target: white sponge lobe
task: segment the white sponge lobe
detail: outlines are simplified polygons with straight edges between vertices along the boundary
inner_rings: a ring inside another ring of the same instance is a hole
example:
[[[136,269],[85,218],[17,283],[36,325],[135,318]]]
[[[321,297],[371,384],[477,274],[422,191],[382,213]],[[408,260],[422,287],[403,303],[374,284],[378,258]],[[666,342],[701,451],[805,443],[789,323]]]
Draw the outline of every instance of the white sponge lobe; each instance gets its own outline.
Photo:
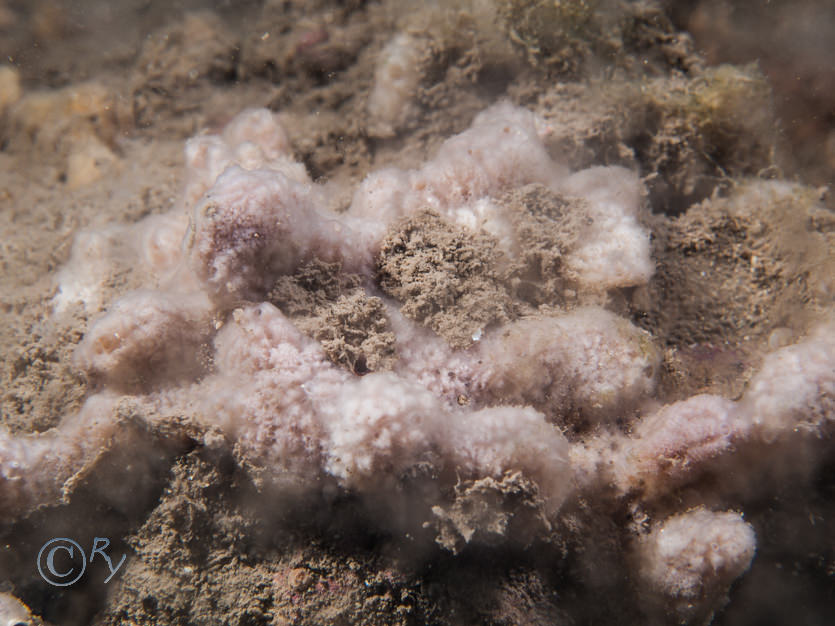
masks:
[[[584,286],[596,289],[604,289],[635,286],[647,283],[655,270],[651,259],[649,233],[640,225],[637,218],[642,199],[642,186],[636,174],[624,168],[611,166],[590,168],[572,175],[565,182],[561,189],[567,194],[584,198],[588,203],[589,216],[593,222],[581,244],[565,259],[569,270]]]
[[[727,601],[727,592],[732,582],[748,569],[755,554],[756,538],[753,528],[737,512],[712,512],[701,507],[669,518],[654,528],[651,533],[641,540],[638,550],[639,574],[651,591],[661,596],[668,606],[681,616],[692,619],[696,616],[709,618],[715,610],[721,608]]]
[[[408,33],[399,33],[385,46],[380,55],[380,61],[375,71],[374,85],[368,100],[367,109],[369,118],[368,129],[369,134],[374,137],[392,137],[417,111],[415,100],[417,89],[421,79],[420,67],[423,50],[420,39]]]

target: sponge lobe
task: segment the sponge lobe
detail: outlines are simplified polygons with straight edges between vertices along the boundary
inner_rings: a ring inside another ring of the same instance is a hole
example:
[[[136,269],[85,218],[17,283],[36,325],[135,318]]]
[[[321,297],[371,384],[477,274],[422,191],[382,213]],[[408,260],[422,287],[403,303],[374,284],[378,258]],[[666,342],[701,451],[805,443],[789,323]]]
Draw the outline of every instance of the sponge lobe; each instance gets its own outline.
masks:
[[[117,387],[131,386],[175,380],[185,375],[192,375],[199,370],[200,345],[207,339],[209,328],[210,304],[202,294],[180,295],[139,289],[116,301],[107,313],[93,324],[78,347],[75,356],[76,363],[91,377]]]
[[[755,553],[756,537],[753,529],[737,512],[714,512],[698,508],[672,517],[655,527],[651,533],[641,540],[637,553],[639,573],[663,608],[671,609],[688,623],[709,623],[713,613],[727,603],[727,591],[733,581],[748,569]]]
[[[361,231],[352,229],[349,221],[341,221],[326,211],[317,209],[317,197],[311,186],[290,179],[280,173],[266,170],[248,171],[233,165],[224,172],[196,207],[193,229],[188,241],[191,267],[215,300],[229,302],[243,299],[262,300],[278,276],[291,273],[305,261],[315,258],[328,262],[341,261],[346,271],[368,271],[368,245],[362,245]]]

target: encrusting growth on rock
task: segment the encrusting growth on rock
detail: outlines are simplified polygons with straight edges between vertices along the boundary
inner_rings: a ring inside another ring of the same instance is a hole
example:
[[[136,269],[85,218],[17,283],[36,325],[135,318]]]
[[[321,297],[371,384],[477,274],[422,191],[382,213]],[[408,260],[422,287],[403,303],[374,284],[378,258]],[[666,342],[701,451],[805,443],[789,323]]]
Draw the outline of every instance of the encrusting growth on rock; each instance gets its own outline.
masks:
[[[186,146],[188,177],[183,198],[173,212],[111,231],[116,236],[142,235],[134,249],[137,275],[148,277],[144,288],[123,295],[94,320],[76,353],[76,362],[94,383],[94,394],[52,432],[24,437],[0,431],[0,516],[10,518],[59,499],[69,479],[94,461],[97,449],[130,440],[132,426],[113,417],[124,397],[149,420],[183,416],[209,440],[221,434],[242,466],[255,470],[264,484],[288,496],[338,490],[356,495],[390,531],[424,537],[436,530],[438,544],[456,553],[472,543],[530,545],[560,531],[580,504],[591,501],[605,511],[625,502],[662,520],[643,536],[631,536],[632,561],[648,603],[683,617],[710,615],[723,604],[729,585],[747,569],[754,552],[755,534],[739,513],[676,509],[665,500],[684,484],[694,486],[714,468],[734,468],[742,481],[750,469],[745,455],[757,446],[770,446],[790,460],[835,423],[835,334],[831,323],[768,355],[739,401],[705,394],[660,407],[655,399],[662,352],[650,333],[600,305],[611,295],[647,285],[654,275],[643,186],[636,174],[622,167],[594,167],[570,174],[545,149],[550,126],[531,111],[502,102],[477,115],[471,128],[448,139],[428,162],[413,170],[385,169],[367,175],[342,214],[328,209],[328,187],[311,182],[292,154],[280,117],[265,110],[246,110],[218,135],[199,135]],[[76,251],[62,273],[56,307],[97,300],[98,278],[78,276],[96,263],[95,251]],[[100,246],[106,263],[113,249]],[[412,515],[394,514],[405,505]]]

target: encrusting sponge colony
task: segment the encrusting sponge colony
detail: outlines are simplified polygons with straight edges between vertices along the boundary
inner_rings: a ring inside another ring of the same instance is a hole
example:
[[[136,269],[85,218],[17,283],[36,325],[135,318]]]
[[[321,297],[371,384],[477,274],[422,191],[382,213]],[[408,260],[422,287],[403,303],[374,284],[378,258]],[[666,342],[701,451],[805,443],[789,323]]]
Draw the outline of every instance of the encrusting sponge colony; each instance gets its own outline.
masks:
[[[597,304],[607,291],[645,285],[654,272],[642,184],[636,174],[621,167],[593,167],[573,174],[549,156],[547,122],[531,112],[502,101],[478,115],[469,129],[444,141],[433,158],[414,170],[387,168],[367,175],[344,213],[328,209],[328,187],[312,183],[302,164],[293,161],[291,145],[277,115],[263,109],[243,111],[221,134],[195,137],[186,144],[187,179],[182,200],[170,214],[80,234],[54,301],[56,310],[80,302],[95,316],[103,306],[101,266],[128,254],[145,287],[122,296],[95,318],[74,357],[98,389],[81,408],[49,433],[19,436],[0,429],[0,516],[10,518],[61,498],[66,482],[93,462],[99,449],[130,438],[136,424],[115,415],[127,400],[151,421],[179,414],[209,432],[219,430],[243,461],[262,470],[265,480],[289,494],[333,488],[348,490],[389,512],[410,498],[415,519],[379,516],[383,525],[438,529],[451,519],[455,498],[480,481],[527,480],[550,526],[580,498],[603,503],[625,497],[650,510],[675,489],[712,472],[734,471],[736,483],[758,470],[750,450],[768,445],[789,458],[835,424],[835,323],[825,324],[802,341],[769,354],[739,401],[703,394],[661,407],[654,398],[662,355],[650,334]],[[410,219],[428,212],[432,220],[490,240],[496,265],[483,271],[501,292],[506,285],[541,280],[523,264],[528,243],[518,209],[506,194],[529,187],[560,201],[564,213],[541,217],[575,225],[556,239],[561,280],[584,299],[579,306],[501,310],[455,347],[380,288],[379,265],[385,242]],[[756,542],[753,529],[737,511],[711,511],[703,506],[686,510],[655,508],[663,518],[633,536],[630,559],[648,600],[687,615],[709,615],[725,602],[728,588],[751,564]],[[384,317],[396,358],[377,371],[355,372],[336,363],[320,342],[302,332],[271,296],[279,278],[292,276],[312,263],[335,264]],[[390,133],[391,104],[372,94],[371,106],[382,111],[381,136]],[[456,550],[489,532],[475,523],[454,543]],[[412,63],[417,53],[406,39],[393,42],[402,63]],[[423,487],[404,491],[404,480]]]

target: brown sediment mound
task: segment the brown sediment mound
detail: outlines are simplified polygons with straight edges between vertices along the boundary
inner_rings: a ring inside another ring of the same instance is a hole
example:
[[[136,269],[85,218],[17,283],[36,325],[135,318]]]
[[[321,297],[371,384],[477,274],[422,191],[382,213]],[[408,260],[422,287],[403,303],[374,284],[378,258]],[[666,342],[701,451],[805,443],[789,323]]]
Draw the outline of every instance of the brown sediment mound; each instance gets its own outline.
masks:
[[[141,528],[127,540],[134,551],[93,623],[101,626],[127,623],[185,623],[203,625],[222,623],[275,624],[307,623],[318,624],[345,623],[378,626],[485,621],[500,624],[521,623],[535,614],[548,623],[570,623],[551,590],[553,574],[522,559],[509,573],[501,562],[489,560],[476,569],[471,560],[449,559],[423,569],[414,567],[414,558],[397,550],[381,549],[378,538],[363,534],[362,518],[345,519],[357,515],[350,502],[333,502],[327,515],[314,507],[305,526],[280,521],[305,515],[298,506],[283,511],[280,500],[265,511],[262,497],[228,459],[196,451],[182,457],[173,467],[167,489]],[[509,476],[493,485],[473,485],[461,491],[462,498],[496,497],[530,502],[530,522],[536,521],[536,490],[518,476]],[[442,616],[449,614],[458,618],[450,622]]]
[[[514,230],[519,242],[519,253],[511,268],[507,273],[509,286],[514,298],[536,306],[547,304],[564,306],[575,301],[577,284],[566,275],[563,259],[574,247],[583,232],[589,218],[583,206],[585,201],[579,198],[567,197],[552,191],[540,184],[531,184],[509,192],[500,199],[512,212]]]
[[[433,506],[434,525],[437,530],[436,543],[455,554],[459,553],[471,540],[483,545],[511,543],[518,543],[520,548],[526,548],[537,540],[545,540],[552,529],[544,510],[544,503],[535,484],[518,472],[506,474],[499,480],[490,477],[462,482],[456,485],[451,503],[445,506]]]
[[[278,277],[268,296],[268,300],[292,318],[307,317],[312,316],[317,308],[331,303],[343,295],[352,291],[360,286],[360,277],[341,272],[341,263],[330,263],[314,260],[304,265],[292,275]]]
[[[648,285],[635,291],[633,302],[635,320],[671,349],[666,362],[673,379],[667,382],[681,393],[715,390],[737,397],[757,361],[756,354],[791,343],[804,334],[816,311],[831,302],[833,268],[833,216],[819,205],[819,192],[805,187],[748,181],[726,196],[703,201],[673,220],[656,219],[652,227],[656,273]]]
[[[575,83],[562,83],[537,96],[553,131],[548,140],[554,152],[562,156],[573,169],[596,164],[617,164],[640,169],[649,191],[650,204],[654,212],[677,216],[692,204],[708,197],[716,190],[728,187],[732,179],[772,172],[776,162],[777,133],[774,123],[771,91],[765,77],[754,65],[695,69],[688,74],[633,77],[618,75],[612,79],[581,86]]]
[[[390,330],[382,301],[376,297],[368,295],[362,287],[359,277],[342,273],[340,263],[330,264],[313,260],[293,275],[279,278],[267,298],[293,320],[301,331],[320,342],[330,359],[358,374],[389,368],[395,356],[394,335]]]
[[[100,624],[147,623],[180,623],[183,619],[192,624],[209,624],[224,621],[234,623],[267,623],[265,616],[272,602],[272,583],[269,568],[255,563],[250,555],[253,547],[248,544],[255,521],[228,499],[230,493],[221,486],[230,480],[216,467],[191,454],[174,465],[171,479],[161,501],[130,541],[135,553],[119,577],[118,586],[107,609],[96,622]]]
[[[626,89],[621,102],[622,125],[627,129],[626,141],[633,149],[646,175],[653,209],[670,214],[679,213],[691,203],[709,196],[716,187],[730,177],[753,176],[773,166],[776,136],[773,124],[773,109],[770,89],[765,79],[755,66],[719,66],[687,78],[672,76],[638,83]]]
[[[656,274],[639,299],[646,314],[644,325],[669,345],[709,342],[717,343],[736,343],[766,338],[776,328],[789,326],[801,335],[808,320],[802,309],[824,303],[832,274],[821,270],[831,264],[832,214],[817,205],[817,191],[802,187],[772,186],[767,183],[750,183],[734,191],[730,197],[708,200],[692,207],[685,214],[669,222],[659,222],[654,229],[654,254],[657,264]]]
[[[181,458],[173,467],[166,491],[143,525],[129,540],[134,552],[107,603],[94,623],[104,625],[131,623],[247,624],[332,623],[353,623],[374,626],[423,622],[417,603],[414,584],[380,557],[347,540],[336,539],[336,545],[325,546],[313,527],[327,521],[313,517],[301,534],[282,525],[280,519],[299,513],[283,509],[279,500],[268,509],[247,476],[236,470],[233,461],[223,456],[194,452]]]
[[[348,295],[341,295],[331,306],[319,310],[317,317],[319,323],[317,328],[313,330],[311,336],[321,343],[325,351],[333,361],[347,366],[353,372],[359,374],[386,369],[390,366],[395,354],[394,335],[389,329],[383,302],[378,298],[369,296],[360,289]]]
[[[466,347],[475,341],[486,326],[507,321],[515,317],[510,296],[500,282],[496,265],[496,241],[485,233],[473,233],[465,228],[448,223],[433,211],[425,211],[405,220],[393,229],[383,243],[377,267],[380,284],[384,291],[401,302],[404,315],[427,326],[443,337],[454,347]]]

